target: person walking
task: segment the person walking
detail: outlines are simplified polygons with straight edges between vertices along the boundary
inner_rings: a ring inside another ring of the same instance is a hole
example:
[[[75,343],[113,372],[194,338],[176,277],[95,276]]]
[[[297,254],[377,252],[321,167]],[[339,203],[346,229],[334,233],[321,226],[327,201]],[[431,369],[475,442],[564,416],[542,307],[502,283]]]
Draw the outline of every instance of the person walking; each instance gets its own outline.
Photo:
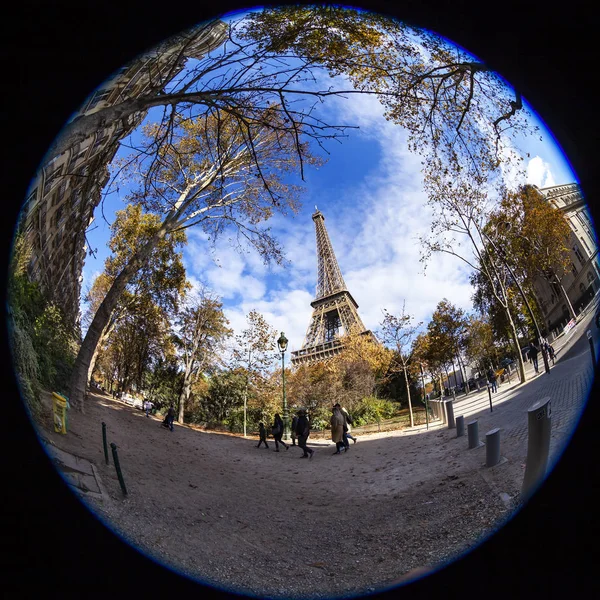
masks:
[[[305,458],[309,457],[309,460],[313,458],[314,452],[312,449],[307,447],[307,442],[310,432],[310,423],[305,409],[299,409],[297,413],[298,417],[296,423],[295,431],[298,439],[298,445],[303,451],[301,458]]]
[[[539,374],[538,363],[538,358],[539,348],[536,346],[534,341],[532,341],[530,345],[529,354],[529,356],[533,364],[534,368],[536,374]]]
[[[269,447],[267,441],[267,434],[265,426],[262,420],[259,424],[259,442],[256,448],[260,448],[261,444],[264,443],[267,450]]]
[[[291,423],[291,432],[292,446],[296,446],[296,441],[297,437],[296,436],[296,427],[298,419],[298,415],[294,415],[294,416]]]
[[[172,402],[169,407],[165,421],[167,425],[171,432],[174,430],[174,424],[173,426],[175,413],[174,408]]]
[[[341,411],[344,416],[345,420],[344,441],[346,447],[349,447],[348,439],[352,439],[354,444],[358,440],[353,435],[352,437],[351,432],[353,421],[352,417],[344,407],[340,407]]]
[[[338,405],[337,405],[332,408],[332,415],[330,420],[332,440],[336,445],[336,452],[333,454],[340,454],[342,449],[346,450],[343,440],[344,426],[344,417]]]
[[[497,380],[496,375],[493,369],[491,368],[490,368],[487,373],[488,381],[492,388],[492,392],[495,393],[497,392]]]
[[[274,438],[275,442],[276,452],[279,452],[279,444],[281,444],[285,447],[286,451],[289,447],[282,439],[283,431],[284,427],[282,419],[280,415],[277,412],[274,417],[274,421],[272,429],[272,434]]]
[[[547,344],[547,348],[549,356],[552,361],[553,367],[555,364],[555,351],[552,345],[548,343]]]
[[[153,403],[151,401],[147,400],[145,400],[144,405],[144,407],[147,419],[149,416],[149,414],[153,407]]]

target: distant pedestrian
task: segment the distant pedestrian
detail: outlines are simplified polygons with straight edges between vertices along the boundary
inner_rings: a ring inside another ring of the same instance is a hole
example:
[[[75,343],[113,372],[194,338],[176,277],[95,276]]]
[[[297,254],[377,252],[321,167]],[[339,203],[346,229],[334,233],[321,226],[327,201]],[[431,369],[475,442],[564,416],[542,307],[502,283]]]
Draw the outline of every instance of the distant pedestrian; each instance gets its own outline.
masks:
[[[291,432],[292,446],[296,446],[296,438],[297,440],[296,431],[296,427],[298,419],[298,415],[294,415],[294,416],[291,423]]]
[[[342,449],[346,450],[343,440],[344,418],[339,406],[334,406],[332,409],[332,415],[330,420],[332,440],[336,445],[336,452],[333,454],[340,454]]]
[[[533,364],[534,368],[536,374],[539,373],[538,364],[538,357],[539,349],[535,344],[532,340],[531,345],[530,343],[529,356]]]
[[[492,392],[495,393],[497,392],[497,378],[495,373],[493,369],[491,367],[488,371],[487,375],[488,381],[492,388]]]
[[[298,445],[303,451],[301,458],[307,458],[312,459],[315,451],[307,447],[307,442],[310,432],[310,423],[305,409],[299,409],[297,415],[298,413],[295,430],[298,440]]]
[[[274,421],[272,429],[272,434],[274,438],[275,442],[276,452],[279,452],[279,444],[282,444],[287,451],[288,445],[282,440],[282,436],[284,432],[284,426],[283,421],[280,415],[277,412],[274,417]]]
[[[171,403],[167,412],[167,414],[163,422],[163,426],[168,427],[172,432],[174,429],[174,424],[173,426],[175,414],[174,408],[172,403]]]
[[[546,353],[550,360],[552,360],[553,366],[555,363],[555,353],[553,347],[546,341],[544,341],[543,346],[543,347],[546,352]]]
[[[146,417],[149,417],[149,413],[152,411],[153,407],[154,406],[152,402],[148,400],[145,400],[144,403],[144,408],[146,415]]]
[[[262,420],[259,424],[259,442],[256,448],[260,448],[260,447],[263,442],[267,450],[269,446],[267,442],[267,434],[265,426]]]
[[[553,366],[555,363],[555,351],[552,345],[550,344],[548,344],[548,351],[550,358],[552,360]]]

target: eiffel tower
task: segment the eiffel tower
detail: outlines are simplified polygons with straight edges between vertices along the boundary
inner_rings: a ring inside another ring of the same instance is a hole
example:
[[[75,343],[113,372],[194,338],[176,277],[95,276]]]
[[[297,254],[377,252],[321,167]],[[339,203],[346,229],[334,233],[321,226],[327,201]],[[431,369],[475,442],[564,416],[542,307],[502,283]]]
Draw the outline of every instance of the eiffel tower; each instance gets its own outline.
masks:
[[[354,330],[375,340],[373,333],[366,329],[357,311],[358,305],[348,290],[345,283],[324,224],[325,218],[315,205],[316,212],[312,216],[316,230],[318,269],[318,279],[315,299],[311,303],[313,311],[310,323],[301,349],[291,353],[292,366],[322,362],[338,354],[343,349],[342,337]]]

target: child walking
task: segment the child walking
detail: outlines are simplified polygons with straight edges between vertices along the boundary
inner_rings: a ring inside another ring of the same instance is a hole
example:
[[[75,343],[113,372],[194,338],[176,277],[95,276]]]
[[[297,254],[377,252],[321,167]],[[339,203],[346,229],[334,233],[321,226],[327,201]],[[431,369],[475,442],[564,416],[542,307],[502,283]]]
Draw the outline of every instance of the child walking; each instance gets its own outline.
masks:
[[[263,422],[261,421],[259,424],[259,435],[260,439],[257,448],[260,448],[261,444],[264,442],[266,448],[268,449],[267,436],[265,427]]]

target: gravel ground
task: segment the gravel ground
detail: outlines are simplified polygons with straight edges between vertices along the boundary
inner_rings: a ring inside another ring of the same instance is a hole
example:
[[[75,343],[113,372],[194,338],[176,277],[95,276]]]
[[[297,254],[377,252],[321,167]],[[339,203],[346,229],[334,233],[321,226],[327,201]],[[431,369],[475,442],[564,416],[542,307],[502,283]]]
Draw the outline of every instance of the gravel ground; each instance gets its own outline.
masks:
[[[49,429],[50,419],[40,425],[39,434],[57,447],[94,462],[108,496],[103,501],[87,500],[89,507],[133,545],[157,560],[212,585],[262,597],[332,597],[373,591],[413,577],[470,549],[509,517],[522,480],[525,447],[521,441],[502,448],[509,460],[491,469],[485,469],[485,447],[467,451],[467,441],[442,426],[361,435],[346,453],[333,457],[334,445],[327,439],[313,439],[314,459],[300,459],[301,451],[294,447],[274,453],[274,444],[256,449],[257,439],[202,431],[177,424],[173,433],[161,427],[159,418],[146,418],[143,413],[105,395],[91,395],[84,415],[71,410],[68,435],[62,436]],[[123,498],[113,466],[104,463],[100,422],[107,422],[108,441],[116,444],[129,495]]]

